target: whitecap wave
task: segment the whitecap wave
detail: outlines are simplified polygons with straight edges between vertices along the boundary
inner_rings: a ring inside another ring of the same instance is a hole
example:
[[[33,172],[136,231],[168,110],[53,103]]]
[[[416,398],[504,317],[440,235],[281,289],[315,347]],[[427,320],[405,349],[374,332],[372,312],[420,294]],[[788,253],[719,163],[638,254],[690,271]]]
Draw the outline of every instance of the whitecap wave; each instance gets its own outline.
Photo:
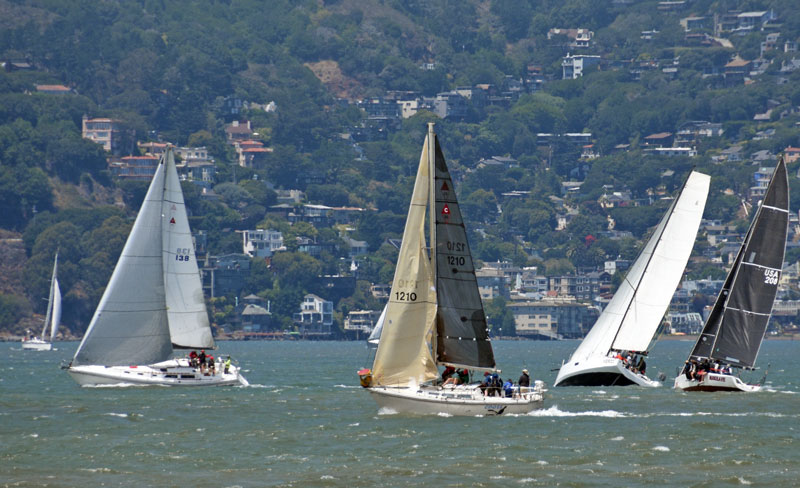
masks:
[[[398,414],[398,411],[393,409],[389,407],[381,407],[378,411],[378,415],[394,415]]]
[[[621,418],[629,417],[629,415],[624,413],[613,410],[593,411],[571,412],[560,410],[557,405],[555,405],[549,408],[540,410],[535,410],[527,414],[528,416],[541,417],[579,417],[583,416],[592,417]]]
[[[657,445],[659,446],[655,446],[652,448],[654,451],[669,452],[670,452],[670,448],[666,446]]]

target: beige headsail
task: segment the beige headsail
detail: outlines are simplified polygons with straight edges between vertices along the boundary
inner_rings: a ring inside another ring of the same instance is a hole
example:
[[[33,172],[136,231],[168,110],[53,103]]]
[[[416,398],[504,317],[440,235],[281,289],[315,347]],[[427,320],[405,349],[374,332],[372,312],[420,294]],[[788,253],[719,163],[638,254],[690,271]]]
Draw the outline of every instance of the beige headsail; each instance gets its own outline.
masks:
[[[436,296],[433,273],[425,238],[426,211],[428,207],[433,161],[433,138],[429,132],[423,147],[401,246],[381,337],[373,366],[374,384],[386,386],[410,386],[434,379],[438,374],[429,343],[436,316]]]

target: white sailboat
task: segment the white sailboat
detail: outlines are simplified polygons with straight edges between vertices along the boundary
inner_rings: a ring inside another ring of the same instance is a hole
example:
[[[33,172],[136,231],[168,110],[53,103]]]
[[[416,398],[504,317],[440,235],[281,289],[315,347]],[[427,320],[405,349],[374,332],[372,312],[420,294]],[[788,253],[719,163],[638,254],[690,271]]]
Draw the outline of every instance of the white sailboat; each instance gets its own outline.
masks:
[[[389,300],[372,369],[359,370],[362,383],[379,405],[400,412],[423,414],[486,415],[509,413],[525,413],[543,405],[544,384],[538,380],[533,387],[520,388],[512,398],[484,396],[478,384],[435,385],[439,375],[437,366],[441,365],[476,371],[495,371],[495,362],[466,233],[451,177],[433,128],[429,123],[427,136],[423,147]],[[428,228],[426,244],[426,221]]]
[[[385,306],[382,311],[380,315],[367,340],[368,347],[373,348],[377,348],[378,344],[379,344],[385,320],[387,307]]]
[[[236,365],[231,365],[226,369],[219,356],[212,375],[210,368],[194,367],[188,358],[172,358],[174,349],[206,350],[215,347],[206,310],[200,278],[182,192],[174,160],[173,147],[168,147],[158,166],[133,227],[87,331],[67,371],[80,385],[121,384],[193,386],[247,384]]]
[[[758,391],[762,387],[758,384],[747,384],[734,371],[753,368],[770,319],[784,258],[789,216],[789,191],[787,170],[782,158],[776,167],[767,190],[702,331],[684,366],[684,371],[675,378],[674,387],[687,391]]]
[[[634,384],[644,386],[660,386],[659,382],[646,377],[644,358],[648,353],[660,323],[688,262],[703,213],[710,184],[710,176],[693,171],[688,177],[680,194],[673,202],[627,274],[624,280],[590,331],[568,361],[561,366],[554,386],[621,386]]]
[[[58,254],[56,252],[51,280],[46,316],[42,332],[40,337],[34,337],[24,340],[21,347],[25,350],[46,351],[52,350],[52,343],[55,339],[60,322],[61,312],[61,295],[57,277],[57,264]],[[48,327],[50,331],[48,342],[47,338]]]

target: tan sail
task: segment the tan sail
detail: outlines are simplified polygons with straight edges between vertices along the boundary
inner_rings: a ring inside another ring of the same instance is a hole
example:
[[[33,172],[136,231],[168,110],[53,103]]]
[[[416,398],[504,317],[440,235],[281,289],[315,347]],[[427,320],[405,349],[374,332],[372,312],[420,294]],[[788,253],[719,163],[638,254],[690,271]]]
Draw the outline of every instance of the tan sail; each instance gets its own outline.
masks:
[[[436,296],[433,271],[426,246],[425,234],[426,212],[428,206],[430,177],[432,166],[430,145],[432,141],[430,135],[424,143],[393,282],[382,334],[373,366],[374,385],[391,386],[408,386],[435,379],[438,374],[429,343],[436,316]]]

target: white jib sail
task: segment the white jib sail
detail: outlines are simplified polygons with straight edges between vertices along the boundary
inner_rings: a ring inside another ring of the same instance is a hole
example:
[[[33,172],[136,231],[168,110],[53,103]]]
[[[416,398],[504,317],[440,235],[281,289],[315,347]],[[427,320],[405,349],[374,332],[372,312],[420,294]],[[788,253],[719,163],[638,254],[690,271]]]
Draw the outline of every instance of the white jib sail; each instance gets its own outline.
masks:
[[[710,183],[710,176],[692,171],[681,193],[661,221],[637,259],[628,272],[625,279],[593,327],[573,355],[572,360],[605,354],[612,348],[622,350],[645,351],[653,337],[668,306],[682,275],[691,252],[703,213]]]
[[[171,340],[174,347],[191,348],[213,348],[215,343],[212,336],[203,294],[202,286],[182,191],[174,160],[173,152],[170,147],[165,156],[165,174],[164,195],[161,219],[163,246],[164,285]]]

